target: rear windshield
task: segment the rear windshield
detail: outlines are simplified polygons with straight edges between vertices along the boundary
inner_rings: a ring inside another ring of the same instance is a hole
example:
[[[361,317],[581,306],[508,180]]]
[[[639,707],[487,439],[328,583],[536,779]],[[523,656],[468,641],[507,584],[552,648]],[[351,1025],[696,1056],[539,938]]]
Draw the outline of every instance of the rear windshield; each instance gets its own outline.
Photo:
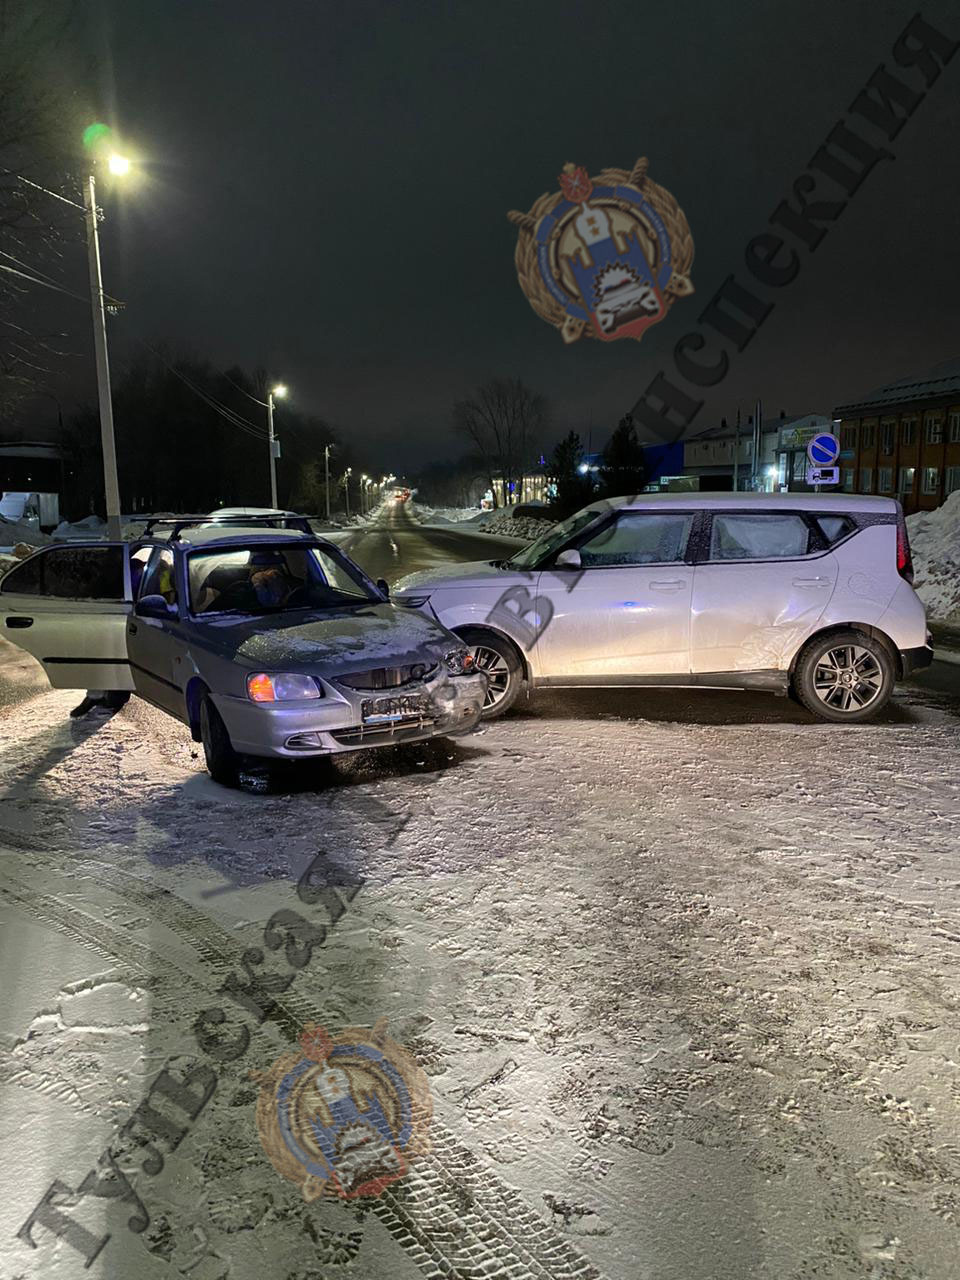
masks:
[[[196,615],[223,613],[262,614],[286,610],[335,608],[346,604],[378,601],[354,565],[327,549],[298,545],[254,546],[192,553],[188,561],[188,579],[191,611]]]

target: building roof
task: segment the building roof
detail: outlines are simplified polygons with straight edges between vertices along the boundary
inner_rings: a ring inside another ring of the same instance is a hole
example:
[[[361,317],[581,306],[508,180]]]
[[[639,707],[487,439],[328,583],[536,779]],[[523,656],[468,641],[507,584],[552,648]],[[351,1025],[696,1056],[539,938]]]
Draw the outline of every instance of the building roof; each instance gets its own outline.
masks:
[[[948,398],[960,398],[960,356],[934,366],[924,374],[913,374],[870,391],[859,400],[839,405],[833,410],[836,418],[921,400]]]
[[[781,418],[777,417],[763,418],[760,429],[764,434],[778,431],[782,428],[788,428],[811,419],[822,419],[827,422],[827,415],[814,412]],[[734,438],[737,431],[736,425],[721,425],[713,426],[687,436],[682,439],[681,443],[691,443],[716,439]],[[741,422],[739,430],[741,437],[752,435],[753,427],[751,421]]]

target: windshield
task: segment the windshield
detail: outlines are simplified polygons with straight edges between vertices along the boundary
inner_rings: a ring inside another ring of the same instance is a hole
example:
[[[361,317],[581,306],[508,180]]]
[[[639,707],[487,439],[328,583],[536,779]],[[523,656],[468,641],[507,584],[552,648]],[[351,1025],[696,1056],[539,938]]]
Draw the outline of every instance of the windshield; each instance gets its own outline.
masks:
[[[346,604],[381,602],[379,597],[372,592],[357,569],[347,560],[326,549],[301,545],[260,545],[191,553],[187,564],[191,611],[196,615],[231,612],[249,614],[271,613],[289,609],[323,609],[341,607]]]
[[[604,512],[595,508],[589,508],[579,512],[557,525],[530,545],[514,555],[506,562],[512,567],[530,568],[555,552],[570,538],[598,519]]]

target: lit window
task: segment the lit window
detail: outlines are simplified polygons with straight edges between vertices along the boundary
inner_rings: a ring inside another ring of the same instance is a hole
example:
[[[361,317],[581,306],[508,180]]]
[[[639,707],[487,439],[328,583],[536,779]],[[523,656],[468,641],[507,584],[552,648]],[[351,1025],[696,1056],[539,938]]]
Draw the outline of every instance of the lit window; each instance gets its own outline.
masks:
[[[939,481],[939,468],[928,467],[923,469],[923,475],[922,490],[924,494],[936,494],[938,489]]]
[[[899,470],[899,483],[898,490],[900,494],[911,494],[914,488],[915,474],[915,468],[911,467],[901,467]]]
[[[926,420],[926,442],[929,444],[938,444],[942,443],[942,417],[931,415]]]

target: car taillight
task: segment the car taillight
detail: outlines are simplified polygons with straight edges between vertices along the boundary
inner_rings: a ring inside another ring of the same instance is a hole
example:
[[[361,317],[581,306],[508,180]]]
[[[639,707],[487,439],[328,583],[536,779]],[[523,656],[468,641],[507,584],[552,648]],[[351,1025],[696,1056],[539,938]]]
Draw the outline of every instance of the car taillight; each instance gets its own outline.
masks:
[[[907,582],[912,584],[914,579],[914,571],[905,518],[902,509],[899,509],[897,520],[897,571]]]

